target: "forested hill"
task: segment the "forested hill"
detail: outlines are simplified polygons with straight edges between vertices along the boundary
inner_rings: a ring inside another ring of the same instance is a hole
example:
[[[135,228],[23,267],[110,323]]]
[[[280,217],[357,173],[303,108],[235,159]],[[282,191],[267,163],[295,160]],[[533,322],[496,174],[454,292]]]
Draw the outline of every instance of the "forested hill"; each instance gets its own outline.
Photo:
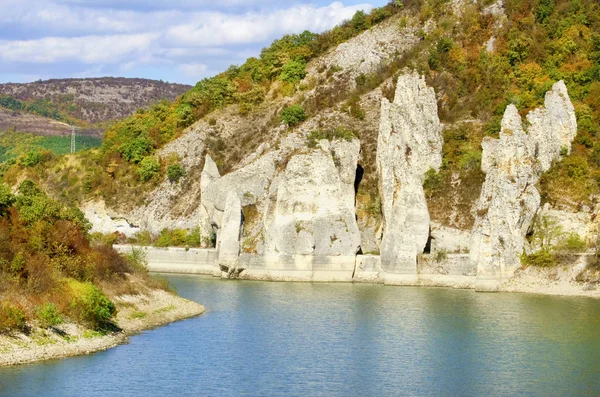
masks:
[[[164,100],[172,100],[188,90],[190,86],[145,79],[136,79],[104,77],[106,78],[72,79],[58,79],[22,84],[0,84],[0,107],[13,112],[13,119],[18,114],[32,114],[63,122],[83,126],[91,126],[124,118],[134,113],[137,109],[146,107]],[[14,127],[20,130],[21,126],[12,123],[4,116],[0,120],[0,129]]]

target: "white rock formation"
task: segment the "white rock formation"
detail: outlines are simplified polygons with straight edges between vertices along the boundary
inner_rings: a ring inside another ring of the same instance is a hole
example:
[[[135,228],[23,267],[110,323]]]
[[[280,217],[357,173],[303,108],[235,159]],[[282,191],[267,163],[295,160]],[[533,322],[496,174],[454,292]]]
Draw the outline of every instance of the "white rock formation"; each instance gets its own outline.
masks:
[[[177,184],[166,179],[147,196],[146,204],[134,209],[126,218],[139,225],[142,230],[147,230],[153,233],[159,233],[163,228],[178,229],[192,229],[198,226],[200,219],[200,201],[198,195],[200,188],[198,175],[201,169],[202,155],[205,149],[205,135],[194,128],[178,139],[167,144],[159,153],[160,158],[166,158],[170,156],[177,156],[186,173]]]
[[[478,290],[493,290],[497,288],[500,281],[509,278],[520,265],[520,257],[526,245],[525,236],[540,205],[540,197],[536,185],[543,172],[549,169],[552,162],[561,158],[561,151],[570,152],[571,143],[577,132],[577,126],[574,110],[563,82],[559,80],[546,95],[544,108],[531,111],[527,117],[529,134],[525,132],[520,115],[515,105],[508,105],[504,115],[499,139],[483,138],[482,170],[487,174],[477,206],[477,215],[471,238],[470,249],[470,259],[478,265]]]
[[[353,89],[356,85],[355,78],[362,74],[374,73],[380,65],[409,50],[420,41],[417,32],[421,28],[413,25],[400,29],[396,18],[392,18],[381,23],[334,48],[326,54],[310,63],[307,69],[307,78],[316,78],[320,74],[319,70],[326,70],[334,66],[341,70],[336,73],[343,77],[341,84]]]
[[[92,225],[91,232],[108,233],[118,232],[130,237],[139,231],[140,231],[140,228],[129,223],[127,219],[111,213],[106,207],[104,201],[101,200],[97,201],[92,201],[84,203],[81,207],[82,212]]]
[[[240,251],[240,240],[242,224],[242,213],[241,202],[236,193],[232,191],[228,194],[225,205],[225,210],[222,219],[222,225],[220,231],[219,238],[217,242],[217,260],[220,267],[225,268],[229,271],[235,269]]]
[[[250,230],[246,230],[250,225],[244,225],[243,235],[251,232],[254,249],[260,254],[270,257],[272,263],[279,256],[307,255],[317,257],[350,256],[353,266],[354,256],[360,247],[360,234],[356,220],[354,184],[361,143],[356,139],[351,140],[320,141],[316,149],[305,148],[306,140],[292,137],[281,143],[281,149],[269,152],[257,158],[249,164],[227,175],[219,177],[211,159],[207,156],[202,184],[202,206],[206,224],[216,230],[219,250],[223,247],[222,241],[230,242],[237,239],[239,245],[240,234],[236,228],[228,225],[231,196],[235,196],[240,203],[239,208],[251,205],[257,206]]]
[[[270,255],[286,254],[292,255],[339,256],[354,256],[360,247],[360,234],[356,220],[354,183],[360,148],[359,140],[355,139],[351,141],[339,140],[330,143],[326,140],[320,141],[318,148],[292,155],[285,168],[273,181],[270,188],[264,219],[265,254]]]
[[[221,233],[222,219],[226,206],[228,196],[233,192],[239,199],[242,206],[255,204],[265,197],[276,171],[275,162],[278,152],[271,152],[259,158],[250,164],[242,168],[221,177],[220,178],[216,165],[210,156],[206,155],[205,166],[202,174],[201,189],[201,227],[208,232],[216,231],[218,238]]]
[[[423,187],[423,182],[427,171],[432,168],[436,170],[441,166],[443,137],[437,111],[436,97],[433,88],[427,87],[424,79],[415,72],[399,77],[394,102],[390,103],[386,98],[382,99],[380,127],[377,151],[377,163],[384,224],[381,248],[381,261],[383,269],[389,273],[416,274],[416,258],[418,253],[423,252],[429,235],[430,219]]]
[[[490,38],[486,43],[485,46],[487,52],[494,52],[495,50],[496,35],[498,35],[503,26],[506,24],[508,19],[505,11],[504,0],[497,0],[496,2],[486,7],[482,11],[482,15],[491,15],[494,19],[494,23],[492,26],[493,35]]]
[[[435,252],[444,251],[448,253],[459,253],[468,251],[470,242],[470,231],[466,231],[451,227],[441,225],[435,222],[431,222],[431,235],[432,239],[431,244],[431,252]]]

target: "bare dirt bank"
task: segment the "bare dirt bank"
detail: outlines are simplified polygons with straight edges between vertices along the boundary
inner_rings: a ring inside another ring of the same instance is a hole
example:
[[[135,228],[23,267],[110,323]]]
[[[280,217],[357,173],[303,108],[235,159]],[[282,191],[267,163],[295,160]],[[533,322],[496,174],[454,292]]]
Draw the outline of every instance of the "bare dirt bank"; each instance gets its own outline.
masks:
[[[500,286],[500,292],[515,292],[537,294],[563,296],[576,296],[583,297],[600,298],[600,274],[595,271],[587,270],[584,263],[578,263],[574,265],[558,266],[551,268],[541,268],[529,267],[525,269],[519,269],[512,278]]]
[[[27,333],[21,333],[9,336],[0,336],[0,366],[23,364],[39,361],[87,354],[108,349],[114,347],[127,341],[128,337],[141,331],[199,315],[206,311],[202,305],[182,298],[162,290],[153,290],[145,295],[128,295],[119,297],[114,300],[118,310],[115,323],[122,330],[104,335],[91,331],[72,323],[66,323],[46,330],[34,327]]]

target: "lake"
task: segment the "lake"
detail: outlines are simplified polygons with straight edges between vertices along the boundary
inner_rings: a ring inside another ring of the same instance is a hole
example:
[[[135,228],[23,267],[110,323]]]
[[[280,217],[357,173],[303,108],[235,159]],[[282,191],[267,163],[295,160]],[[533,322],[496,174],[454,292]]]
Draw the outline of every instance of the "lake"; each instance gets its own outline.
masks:
[[[230,281],[194,276],[168,275],[168,279],[182,296],[206,305],[208,311],[200,317],[176,323],[132,337],[129,344],[92,355],[0,369],[0,396],[359,396],[432,395],[465,396],[534,395],[544,396],[600,395],[600,301],[587,298],[568,298],[515,294],[484,294],[471,291],[439,288],[389,287],[379,285],[284,283]]]

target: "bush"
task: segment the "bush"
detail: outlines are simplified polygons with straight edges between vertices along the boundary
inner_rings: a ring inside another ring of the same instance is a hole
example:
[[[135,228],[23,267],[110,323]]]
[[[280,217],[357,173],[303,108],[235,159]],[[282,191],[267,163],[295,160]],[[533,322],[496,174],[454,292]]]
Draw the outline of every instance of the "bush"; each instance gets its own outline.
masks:
[[[0,185],[0,216],[4,216],[6,213],[9,207],[13,204],[14,200],[14,197],[10,189],[6,184],[2,183]]]
[[[16,306],[10,303],[6,302],[0,302],[0,332],[6,332],[19,331],[24,330],[25,326],[25,316],[22,310]]]
[[[179,164],[171,164],[167,169],[167,176],[170,181],[173,182],[177,183],[181,177],[185,176],[185,171],[183,167]]]
[[[306,142],[308,147],[312,148],[316,147],[319,141],[324,139],[330,141],[336,140],[337,139],[341,140],[350,141],[357,138],[357,134],[355,131],[347,129],[343,127],[339,127],[334,130],[317,130],[313,131],[307,136],[307,140]]]
[[[193,229],[187,234],[186,241],[186,245],[192,247],[200,247],[202,241],[200,229],[199,227]]]
[[[448,259],[448,255],[446,250],[442,249],[443,250],[437,251],[435,259],[437,263],[439,263],[443,262]]]
[[[559,245],[559,249],[569,252],[573,253],[586,252],[586,244],[584,240],[576,233],[570,233]]]
[[[279,77],[282,81],[288,82],[293,84],[303,79],[306,75],[306,62],[299,60],[293,60],[288,62],[282,67],[282,71]]]
[[[37,308],[37,316],[40,327],[47,328],[55,326],[63,323],[63,318],[62,318],[56,305],[52,303],[46,303]]]
[[[430,168],[425,175],[425,179],[423,183],[423,187],[425,191],[426,195],[430,195],[437,189],[441,186],[443,182],[441,174],[437,172],[434,168]]]
[[[156,247],[168,247],[173,246],[171,231],[168,229],[163,229],[159,234],[158,238],[156,240],[153,245]]]
[[[70,284],[74,297],[71,303],[71,308],[78,319],[89,326],[94,329],[102,329],[107,327],[110,323],[111,318],[116,314],[116,308],[113,302],[97,287],[90,283],[81,283],[71,279]]]
[[[28,151],[21,159],[20,163],[26,167],[33,167],[38,164],[42,161],[42,156],[41,152],[37,151]]]
[[[127,142],[121,147],[121,152],[124,159],[129,162],[137,164],[143,160],[145,156],[147,156],[152,153],[153,149],[153,142],[147,135],[143,134],[144,135],[139,136],[134,139]]]
[[[154,243],[154,246],[159,247],[170,247],[193,246],[200,246],[200,229],[196,228],[189,232],[184,229],[163,229]]]
[[[148,269],[147,267],[148,263],[147,256],[147,252],[141,248],[137,248],[133,247],[130,252],[124,255],[126,261],[132,269],[139,273],[147,273]]]
[[[555,255],[551,251],[543,249],[537,252],[533,253],[529,255],[523,254],[521,258],[521,262],[525,267],[530,266],[540,267],[545,268],[553,267],[557,265],[557,260]]]
[[[148,246],[152,244],[153,238],[152,234],[148,231],[147,230],[143,230],[143,231],[136,232],[133,236],[128,239],[128,243],[136,244],[144,246]]]
[[[358,95],[352,95],[345,104],[345,107],[350,115],[360,120],[364,120],[365,116],[365,112],[362,108],[360,104],[360,96]]]
[[[138,169],[138,174],[142,182],[145,182],[151,179],[160,172],[160,165],[157,160],[153,157],[145,157],[140,163]]]
[[[281,113],[281,119],[287,126],[292,127],[304,121],[307,117],[305,112],[301,105],[293,105],[283,109]]]

